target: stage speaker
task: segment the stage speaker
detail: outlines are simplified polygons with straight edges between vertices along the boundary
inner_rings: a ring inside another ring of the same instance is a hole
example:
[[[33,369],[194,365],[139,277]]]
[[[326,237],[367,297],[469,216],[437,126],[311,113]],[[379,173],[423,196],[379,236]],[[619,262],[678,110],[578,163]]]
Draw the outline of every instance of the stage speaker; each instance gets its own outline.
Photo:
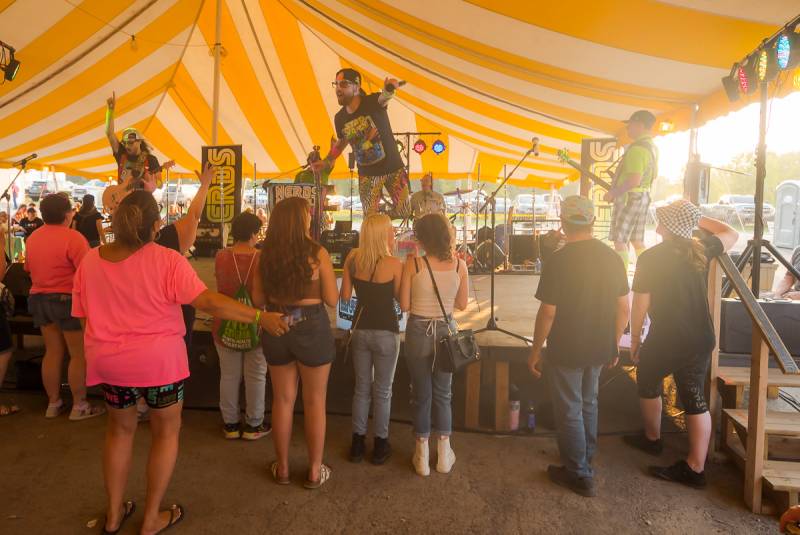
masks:
[[[509,236],[509,260],[511,265],[521,265],[534,262],[539,256],[537,236],[532,234],[530,235],[513,235]]]
[[[330,255],[333,266],[337,269],[341,269],[349,252],[354,248],[358,246],[359,236],[358,231],[341,232],[331,231],[323,231],[321,235],[320,242]]]
[[[475,250],[475,259],[482,265],[484,269],[490,269],[492,262],[491,254],[493,249],[494,252],[494,264],[495,268],[502,266],[505,258],[503,249],[495,242],[492,249],[492,240],[486,240],[478,245]]]
[[[750,354],[752,341],[752,321],[741,301],[737,299],[722,299],[721,318],[720,351],[727,353]],[[760,304],[777,331],[790,353],[796,357],[800,356],[800,301],[770,301],[758,300]]]
[[[2,282],[7,287],[14,297],[15,301],[15,314],[28,314],[27,300],[32,285],[32,281],[29,273],[25,271],[23,262],[12,263],[8,269]]]

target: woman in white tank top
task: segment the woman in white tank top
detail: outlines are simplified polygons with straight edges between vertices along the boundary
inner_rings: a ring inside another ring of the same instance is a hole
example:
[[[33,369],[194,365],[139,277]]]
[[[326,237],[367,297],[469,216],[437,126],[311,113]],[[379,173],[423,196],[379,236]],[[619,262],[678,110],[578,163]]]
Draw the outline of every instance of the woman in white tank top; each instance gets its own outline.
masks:
[[[404,267],[400,293],[400,307],[410,313],[405,335],[404,355],[412,382],[413,418],[416,446],[412,461],[418,475],[426,476],[430,474],[428,441],[432,431],[440,437],[437,443],[437,472],[449,473],[456,459],[449,440],[452,429],[451,391],[452,373],[443,372],[435,367],[436,349],[440,340],[449,334],[448,323],[453,324],[453,311],[466,309],[468,292],[468,276],[466,264],[454,255],[454,234],[449,221],[441,214],[429,214],[416,222],[416,236],[427,253],[423,258],[409,257]],[[435,280],[447,317],[443,317],[432,279]]]

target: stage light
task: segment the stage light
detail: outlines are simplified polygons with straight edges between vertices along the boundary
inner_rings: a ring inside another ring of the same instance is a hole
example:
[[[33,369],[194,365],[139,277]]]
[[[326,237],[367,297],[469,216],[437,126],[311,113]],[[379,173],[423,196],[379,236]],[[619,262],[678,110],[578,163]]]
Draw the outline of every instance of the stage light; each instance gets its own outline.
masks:
[[[661,121],[659,124],[659,131],[662,133],[668,133],[673,131],[674,129],[674,122],[670,120],[664,120],[666,121]]]
[[[445,143],[438,139],[433,143],[432,147],[432,151],[436,154],[439,155],[443,153],[446,149]]]
[[[396,143],[398,150],[398,151],[402,153],[404,151],[405,147],[402,141],[398,139],[396,139]]]
[[[20,62],[15,59],[15,48],[7,44],[0,41],[0,68],[4,73],[4,79],[7,81],[13,81],[16,77],[20,68]],[[6,50],[8,54],[8,58],[6,58]]]
[[[757,67],[758,79],[761,81],[765,80],[767,76],[768,64],[768,56],[767,51],[762,49],[759,54]]]
[[[421,155],[427,149],[427,145],[424,140],[420,139],[419,139],[413,144],[413,149],[416,153]]]
[[[749,87],[751,86],[743,66],[738,66],[737,73],[739,85],[739,90],[743,93],[747,94]]]
[[[776,46],[776,58],[777,64],[780,69],[786,69],[789,63],[791,52],[791,45],[789,36],[783,33],[778,39]]]
[[[733,102],[737,101],[740,97],[739,81],[738,76],[738,65],[734,64],[731,69],[729,75],[722,78],[722,83],[729,100]]]

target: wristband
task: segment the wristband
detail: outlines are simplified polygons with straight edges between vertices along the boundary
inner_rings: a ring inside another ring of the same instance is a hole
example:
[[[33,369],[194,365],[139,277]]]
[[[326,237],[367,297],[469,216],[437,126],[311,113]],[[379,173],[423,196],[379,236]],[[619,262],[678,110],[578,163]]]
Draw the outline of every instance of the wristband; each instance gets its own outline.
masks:
[[[256,316],[254,322],[256,324],[260,324],[261,312],[261,310],[260,309],[256,309]]]

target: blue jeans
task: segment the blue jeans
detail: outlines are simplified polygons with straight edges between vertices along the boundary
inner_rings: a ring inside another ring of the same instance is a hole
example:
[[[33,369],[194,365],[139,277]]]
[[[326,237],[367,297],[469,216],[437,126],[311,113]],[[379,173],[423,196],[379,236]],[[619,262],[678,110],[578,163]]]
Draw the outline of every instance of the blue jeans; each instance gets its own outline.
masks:
[[[603,366],[589,366],[581,368],[569,368],[547,363],[544,370],[547,377],[552,401],[557,434],[557,440],[561,461],[570,473],[580,478],[593,478],[592,460],[597,446],[598,393],[599,377]]]
[[[399,334],[385,330],[356,329],[353,333],[351,341],[351,352],[355,374],[355,387],[352,408],[353,432],[362,435],[367,434],[367,425],[371,400],[373,404],[374,436],[382,438],[388,438],[393,380],[400,347]]]
[[[447,324],[443,320],[429,319],[411,315],[408,320],[405,337],[404,354],[411,380],[411,400],[414,432],[417,437],[429,437],[432,431],[441,436],[449,436],[452,431],[451,389],[452,383],[452,373],[442,372],[434,368],[434,352],[439,341],[448,334]],[[445,358],[442,354],[435,358]]]

